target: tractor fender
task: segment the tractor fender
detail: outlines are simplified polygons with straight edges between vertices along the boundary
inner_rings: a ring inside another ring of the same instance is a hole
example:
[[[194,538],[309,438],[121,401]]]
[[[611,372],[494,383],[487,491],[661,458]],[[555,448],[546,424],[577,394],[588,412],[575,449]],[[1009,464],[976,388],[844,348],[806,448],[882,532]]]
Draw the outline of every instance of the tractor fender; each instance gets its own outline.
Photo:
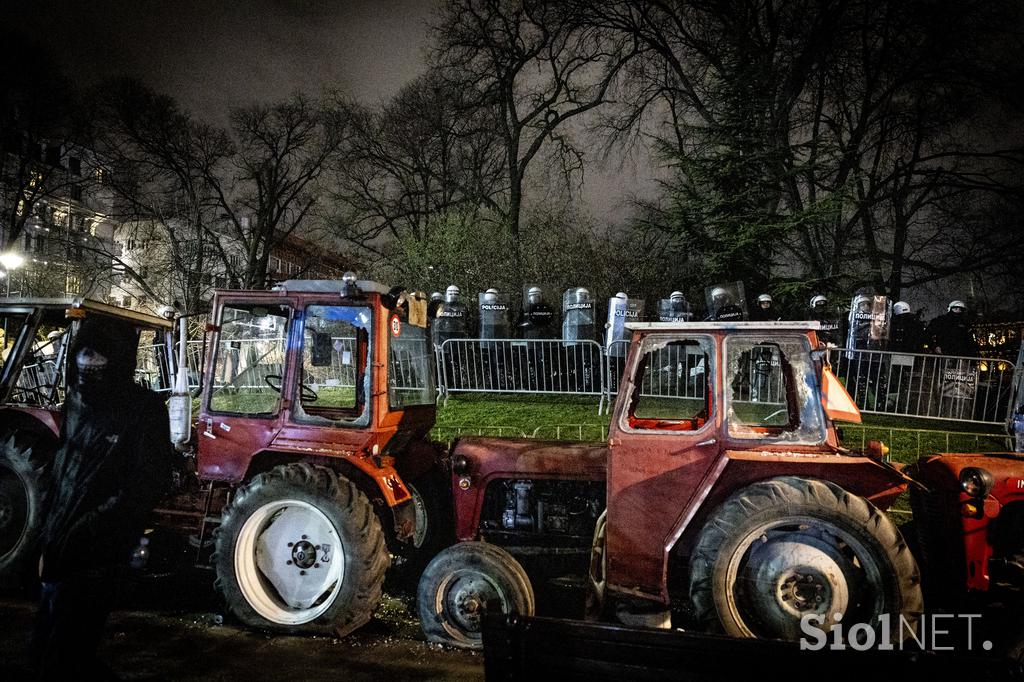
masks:
[[[7,425],[37,430],[50,433],[55,438],[59,438],[61,422],[61,412],[41,408],[25,407],[0,407],[0,421]]]
[[[772,451],[745,450],[725,452],[708,472],[697,490],[684,505],[669,535],[665,537],[660,568],[656,564],[646,567],[638,563],[628,576],[629,584],[610,584],[609,588],[617,592],[667,604],[669,600],[669,555],[688,557],[700,531],[721,504],[738,490],[754,483],[780,476],[792,476],[831,481],[853,494],[864,497],[884,512],[907,487],[909,481],[897,470],[864,456],[851,456],[832,452],[814,453],[791,453]]]

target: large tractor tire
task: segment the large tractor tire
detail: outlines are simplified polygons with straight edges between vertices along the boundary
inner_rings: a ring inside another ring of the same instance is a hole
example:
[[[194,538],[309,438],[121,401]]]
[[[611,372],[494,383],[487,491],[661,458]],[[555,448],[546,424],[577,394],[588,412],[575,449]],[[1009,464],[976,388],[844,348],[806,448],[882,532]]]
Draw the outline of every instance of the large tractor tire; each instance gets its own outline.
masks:
[[[720,629],[732,636],[797,640],[802,637],[801,620],[805,615],[815,617],[814,626],[827,633],[839,615],[845,632],[858,623],[869,624],[878,640],[880,615],[889,614],[892,636],[900,637],[908,634],[899,617],[915,624],[922,609],[920,575],[914,557],[894,524],[871,503],[830,482],[793,477],[781,477],[749,485],[728,499],[710,517],[700,535],[691,558],[690,595],[698,618],[710,629]]]
[[[380,523],[367,497],[345,478],[324,467],[300,463],[279,466],[255,477],[240,489],[224,513],[215,538],[215,565],[218,585],[231,611],[244,623],[257,629],[280,632],[333,633],[342,637],[368,622],[379,601],[389,560]]]
[[[38,561],[38,542],[44,519],[46,499],[55,444],[53,439],[38,431],[8,428],[0,431],[0,587],[17,587],[23,578],[34,569]]]
[[[423,572],[417,591],[417,602],[421,628],[429,641],[467,649],[482,649],[482,616],[488,608],[496,608],[505,614],[533,615],[535,608],[534,592],[526,572],[516,559],[503,549],[485,542],[462,542],[446,549],[435,557]]]

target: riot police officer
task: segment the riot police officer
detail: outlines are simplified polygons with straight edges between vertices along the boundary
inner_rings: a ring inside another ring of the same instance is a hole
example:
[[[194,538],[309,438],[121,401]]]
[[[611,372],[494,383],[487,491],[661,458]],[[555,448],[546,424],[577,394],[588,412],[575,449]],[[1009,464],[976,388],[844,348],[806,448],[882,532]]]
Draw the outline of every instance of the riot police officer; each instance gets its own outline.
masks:
[[[446,289],[444,300],[436,309],[436,318],[432,330],[432,338],[434,345],[443,355],[442,359],[447,385],[455,387],[463,387],[464,357],[466,349],[456,342],[446,345],[444,341],[468,338],[468,309],[461,300],[459,287],[453,284]]]
[[[551,374],[554,370],[553,353],[555,342],[549,340],[556,336],[555,311],[543,298],[542,290],[535,286],[529,288],[526,295],[522,313],[517,322],[516,327],[521,337],[530,341],[525,354],[530,385],[533,390],[550,390],[551,382]]]
[[[828,308],[828,301],[825,295],[817,294],[812,297],[809,302],[810,314],[810,319],[818,321],[821,325],[818,333],[819,339],[828,346],[838,347],[841,339],[841,324],[838,318]]]
[[[499,389],[508,387],[508,378],[505,372],[507,366],[506,357],[508,346],[507,340],[510,336],[509,321],[509,306],[507,300],[500,296],[497,289],[489,288],[478,296],[479,304],[480,331],[479,337],[482,341],[492,339],[501,339],[506,341],[481,343],[481,360],[490,383],[489,388]]]
[[[773,299],[769,293],[763,293],[758,296],[757,305],[750,319],[757,321],[777,321],[781,319],[777,312],[773,307]]]
[[[906,301],[897,301],[893,307],[893,316],[891,324],[889,346],[890,350],[900,353],[915,353],[920,352],[923,334],[923,327],[917,316],[911,313],[911,306]]]
[[[711,304],[708,317],[706,319],[709,321],[739,321],[744,319],[743,309],[738,305],[732,294],[725,287],[717,286],[711,290]]]
[[[443,302],[443,295],[439,292],[433,292],[430,297],[427,307],[427,315],[429,320],[433,321],[436,317],[437,311]]]
[[[977,346],[969,328],[969,321],[966,312],[966,304],[960,300],[952,300],[947,308],[947,312],[937,317],[930,322],[926,330],[925,335],[931,349],[936,354],[958,356],[977,356]]]
[[[661,299],[658,303],[658,321],[665,322],[670,322],[691,321],[693,318],[693,313],[690,305],[687,301],[682,291],[672,291],[668,299]]]
[[[570,386],[577,391],[590,391],[593,387],[596,362],[593,344],[587,343],[596,339],[595,305],[590,291],[583,286],[567,290],[563,298],[563,345],[566,351],[565,363]]]

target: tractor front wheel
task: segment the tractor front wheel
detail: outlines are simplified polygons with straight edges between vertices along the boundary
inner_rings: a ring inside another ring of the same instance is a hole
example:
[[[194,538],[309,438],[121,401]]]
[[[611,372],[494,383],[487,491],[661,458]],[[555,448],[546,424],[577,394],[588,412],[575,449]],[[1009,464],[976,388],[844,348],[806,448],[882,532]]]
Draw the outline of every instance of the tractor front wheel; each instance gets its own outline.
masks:
[[[417,592],[418,610],[422,629],[429,641],[467,649],[482,649],[482,618],[487,609],[494,608],[505,614],[533,615],[535,607],[534,594],[528,576],[518,561],[503,549],[485,542],[461,542],[443,551],[432,560],[423,572]]]
[[[802,628],[802,618],[825,633],[838,622],[848,634],[854,624],[865,624],[875,634],[869,635],[862,626],[858,631],[863,638],[878,640],[884,615],[888,614],[891,635],[901,637],[909,634],[899,619],[915,624],[923,606],[918,568],[912,554],[894,524],[872,504],[830,482],[792,477],[781,477],[750,485],[732,496],[710,516],[699,537],[691,559],[690,595],[698,617],[710,628],[717,626],[732,636],[796,640],[806,635]]]
[[[244,623],[254,628],[282,632],[332,632],[342,637],[367,622],[379,602],[384,576],[389,564],[382,528],[369,500],[351,482],[324,467],[301,463],[282,465],[257,476],[239,490],[225,511],[216,535],[215,565],[218,585],[231,611]]]

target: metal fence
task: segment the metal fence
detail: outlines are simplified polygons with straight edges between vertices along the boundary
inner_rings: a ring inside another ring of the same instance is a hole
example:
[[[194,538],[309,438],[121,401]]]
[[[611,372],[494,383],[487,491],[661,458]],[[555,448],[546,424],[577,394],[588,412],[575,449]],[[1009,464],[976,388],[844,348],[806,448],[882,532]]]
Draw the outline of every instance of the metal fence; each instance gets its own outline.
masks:
[[[1015,364],[1002,360],[978,358],[899,353],[869,350],[831,349],[828,355],[833,368],[862,412],[933,419],[987,423],[1003,423],[1007,417],[1015,375]]]
[[[603,379],[604,357],[601,346],[595,341],[583,341],[502,339],[490,340],[468,339],[448,339],[436,351],[439,392],[446,398],[450,393],[467,392],[593,395],[603,398],[607,395]]]
[[[831,348],[828,356],[834,371],[864,413],[994,424],[1006,422],[1016,373],[1024,370],[1005,360]],[[455,393],[537,394],[599,396],[599,412],[603,412],[618,392],[629,341],[616,341],[605,348],[595,341],[450,339],[434,350],[438,393],[444,399]],[[696,346],[669,345],[651,352],[641,394],[660,397],[703,398],[704,383],[704,357]],[[784,391],[777,353],[762,353],[757,346],[741,358],[746,370],[738,373],[737,400],[757,394],[760,402],[776,403]],[[266,374],[281,374],[267,356],[256,348],[254,340],[222,342],[221,353],[237,357],[235,379],[242,386],[262,386]],[[354,338],[337,338],[342,350],[333,354],[331,367],[309,368],[305,383],[350,387],[355,384],[355,363],[344,364],[345,350],[355,353]],[[140,349],[139,374],[155,390],[167,390],[160,378],[174,376],[165,366],[167,358],[160,345]],[[198,387],[203,365],[204,341],[188,341],[187,356],[190,388]],[[400,355],[392,377],[401,384],[404,376],[415,382],[416,374],[403,366]],[[47,385],[44,377],[37,381],[26,374],[26,385]],[[25,372],[46,372],[45,368],[32,368]],[[232,371],[228,361],[224,370]]]

